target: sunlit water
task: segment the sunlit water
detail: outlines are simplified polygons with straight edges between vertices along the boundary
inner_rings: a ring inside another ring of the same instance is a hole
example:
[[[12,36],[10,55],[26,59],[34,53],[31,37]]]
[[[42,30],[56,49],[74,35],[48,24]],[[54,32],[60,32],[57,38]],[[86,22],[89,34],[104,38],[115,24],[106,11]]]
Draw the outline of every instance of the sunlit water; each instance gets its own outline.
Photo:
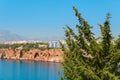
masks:
[[[42,62],[26,61],[19,61],[7,60],[9,61],[4,60],[0,60],[0,80],[59,80],[59,76],[58,74],[61,70],[61,65],[60,63],[48,62]]]

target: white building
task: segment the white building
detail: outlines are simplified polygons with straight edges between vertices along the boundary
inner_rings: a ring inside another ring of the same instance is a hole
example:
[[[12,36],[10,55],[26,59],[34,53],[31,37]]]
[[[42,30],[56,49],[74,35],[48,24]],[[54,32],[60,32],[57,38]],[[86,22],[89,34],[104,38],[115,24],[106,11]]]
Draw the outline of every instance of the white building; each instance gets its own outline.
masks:
[[[65,47],[66,45],[66,44],[65,40],[59,40],[57,41],[50,41],[48,42],[49,46],[49,48],[60,48],[60,41]]]
[[[49,43],[49,48],[60,48],[60,44],[59,41],[51,41],[47,42]]]

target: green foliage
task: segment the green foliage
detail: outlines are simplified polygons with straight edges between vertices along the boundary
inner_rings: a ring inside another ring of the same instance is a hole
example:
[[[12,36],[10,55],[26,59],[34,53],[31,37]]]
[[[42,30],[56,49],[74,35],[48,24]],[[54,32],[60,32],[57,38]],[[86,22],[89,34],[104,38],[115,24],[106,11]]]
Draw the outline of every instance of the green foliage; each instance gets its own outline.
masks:
[[[31,49],[38,49],[43,50],[48,48],[48,43],[28,43],[24,44],[0,44],[0,48],[3,49],[1,48],[14,49],[18,49],[22,48],[22,50],[27,51],[29,51]],[[45,45],[41,47],[40,46],[40,45]]]
[[[120,34],[119,37],[116,41],[116,49],[120,49]]]
[[[76,17],[78,18],[79,24],[77,25],[76,26],[78,33],[75,33],[68,25],[67,28],[65,30],[65,34],[66,38],[67,48],[62,45],[62,49],[64,52],[64,58],[63,67],[64,77],[60,79],[63,80],[63,79],[68,80],[120,80],[120,43],[120,36],[119,39],[113,44],[111,43],[112,39],[113,39],[111,34],[110,25],[110,14],[108,13],[106,17],[106,19],[103,25],[99,24],[101,31],[101,39],[100,37],[101,42],[97,42],[92,31],[91,30],[92,27],[88,24],[88,22],[83,19],[81,15],[75,7],[73,7],[73,9],[75,12]]]

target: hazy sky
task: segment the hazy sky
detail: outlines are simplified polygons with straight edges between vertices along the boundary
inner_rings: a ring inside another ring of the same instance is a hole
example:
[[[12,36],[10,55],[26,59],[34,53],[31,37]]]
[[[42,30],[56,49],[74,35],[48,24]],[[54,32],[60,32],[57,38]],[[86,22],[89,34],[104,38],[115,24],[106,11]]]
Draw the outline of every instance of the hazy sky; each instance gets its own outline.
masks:
[[[100,35],[99,28],[98,24],[101,23],[101,24],[104,22],[105,18],[107,12],[110,12],[112,14],[111,25],[112,32],[116,37],[120,32],[120,0],[0,0],[0,29],[3,30],[8,30],[14,33],[30,38],[49,39],[54,39],[52,40],[59,39],[60,39],[64,37],[64,31],[63,27],[65,27],[65,25],[68,25],[75,29],[75,25],[77,22],[77,20],[72,9],[72,6],[76,6],[82,15],[93,27],[93,31],[97,34],[96,36]]]

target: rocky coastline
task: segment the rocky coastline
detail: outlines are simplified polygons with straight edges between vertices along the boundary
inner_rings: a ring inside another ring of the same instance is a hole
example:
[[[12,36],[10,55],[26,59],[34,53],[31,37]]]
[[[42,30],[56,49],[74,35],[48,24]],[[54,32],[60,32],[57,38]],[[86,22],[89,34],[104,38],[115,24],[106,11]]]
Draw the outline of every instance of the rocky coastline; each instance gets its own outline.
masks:
[[[13,60],[29,60],[40,61],[44,61],[59,62],[63,62],[63,51],[60,49],[47,49],[43,50],[35,49],[27,51],[21,50],[7,49],[0,49],[0,59],[4,59],[8,60],[12,59]]]

